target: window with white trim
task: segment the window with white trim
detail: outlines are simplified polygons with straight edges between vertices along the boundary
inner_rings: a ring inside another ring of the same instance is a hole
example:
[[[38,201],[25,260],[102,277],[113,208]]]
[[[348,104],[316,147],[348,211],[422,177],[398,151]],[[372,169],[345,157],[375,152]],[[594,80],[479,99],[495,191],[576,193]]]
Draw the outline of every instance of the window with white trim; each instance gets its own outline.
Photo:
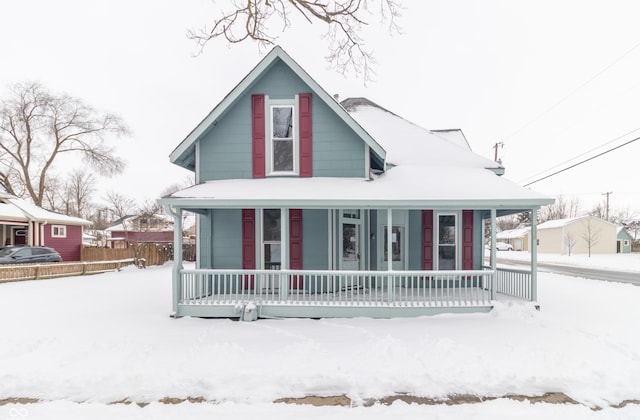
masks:
[[[66,226],[62,225],[52,225],[51,228],[51,234],[52,238],[66,238],[67,234],[66,230]]]
[[[268,175],[297,175],[299,172],[299,154],[298,123],[297,108],[296,103],[297,99],[291,100],[267,100],[269,113],[267,132],[268,134],[266,139],[267,143],[266,147],[268,158]]]

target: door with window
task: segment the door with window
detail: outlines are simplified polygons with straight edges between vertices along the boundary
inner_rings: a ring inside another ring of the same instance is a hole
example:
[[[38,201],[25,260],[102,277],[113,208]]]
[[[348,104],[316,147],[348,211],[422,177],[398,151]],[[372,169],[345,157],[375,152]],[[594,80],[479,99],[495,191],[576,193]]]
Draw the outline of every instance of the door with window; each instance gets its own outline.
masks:
[[[362,255],[361,248],[362,224],[361,211],[357,209],[350,209],[348,210],[343,210],[341,214],[341,222],[340,226],[341,234],[341,253],[340,260],[341,264],[340,269],[345,270],[362,270]]]
[[[407,230],[408,214],[407,210],[397,210],[393,211],[392,226],[389,233],[387,222],[387,210],[382,210],[378,212],[378,231],[377,235],[378,261],[378,269],[384,271],[388,270],[388,264],[389,254],[392,261],[392,270],[407,270],[407,256],[408,239],[406,234]],[[391,235],[391,252],[389,252],[388,245],[389,234]]]
[[[458,260],[457,255],[458,253],[457,214],[439,214],[437,220],[437,257],[437,270],[456,270],[458,266]]]

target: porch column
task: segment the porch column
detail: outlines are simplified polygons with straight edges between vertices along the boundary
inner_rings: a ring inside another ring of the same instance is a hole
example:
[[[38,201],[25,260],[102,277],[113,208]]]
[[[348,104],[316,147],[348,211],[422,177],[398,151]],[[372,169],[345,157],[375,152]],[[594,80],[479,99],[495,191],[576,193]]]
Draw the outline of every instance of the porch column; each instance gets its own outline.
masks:
[[[387,254],[387,271],[392,273],[393,269],[393,262],[392,249],[393,243],[392,239],[393,223],[393,209],[387,207],[387,238],[386,242]],[[394,299],[395,284],[394,277],[391,273],[387,276],[388,288],[388,302],[392,303]]]
[[[531,249],[531,301],[537,302],[537,209],[533,208],[531,211],[531,245],[530,243]]]
[[[182,243],[182,209],[177,209],[170,206],[164,206],[166,212],[173,217],[174,225],[174,261],[172,273],[172,288],[173,306],[172,308],[174,313],[173,316],[177,316],[179,297],[181,294],[181,271],[183,268]]]
[[[491,269],[493,273],[490,290],[491,300],[495,300],[496,296],[497,267],[497,263],[496,258],[497,255],[496,250],[496,209],[492,208],[490,211],[491,217],[491,234],[490,255]]]
[[[280,243],[281,253],[281,270],[288,271],[289,269],[289,208],[281,208],[281,239]],[[288,290],[289,286],[288,281],[288,274],[284,274],[281,272],[279,277],[279,292],[281,300],[286,300],[288,296]]]

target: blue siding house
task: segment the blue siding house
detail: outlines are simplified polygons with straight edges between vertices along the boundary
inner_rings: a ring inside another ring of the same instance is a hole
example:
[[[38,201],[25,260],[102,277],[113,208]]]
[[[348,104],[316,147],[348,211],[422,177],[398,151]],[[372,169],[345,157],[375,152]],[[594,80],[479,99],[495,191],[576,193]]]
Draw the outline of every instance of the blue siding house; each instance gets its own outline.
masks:
[[[495,232],[496,217],[525,211],[532,212],[554,201],[502,178],[503,166],[472,152],[461,130],[426,130],[364,98],[353,98],[340,102],[330,95],[280,47],[275,47],[208,115],[170,154],[171,162],[195,172],[195,185],[159,200],[174,217],[176,249],[173,276],[173,312],[174,316],[233,317],[250,320],[262,317],[399,317],[451,312],[489,311],[498,293],[536,302],[536,250],[531,250],[532,270],[501,270],[495,264],[495,250],[485,264],[484,245],[485,232]],[[184,269],[180,252],[182,212],[198,214],[196,268]],[[535,244],[535,222],[531,232]]]

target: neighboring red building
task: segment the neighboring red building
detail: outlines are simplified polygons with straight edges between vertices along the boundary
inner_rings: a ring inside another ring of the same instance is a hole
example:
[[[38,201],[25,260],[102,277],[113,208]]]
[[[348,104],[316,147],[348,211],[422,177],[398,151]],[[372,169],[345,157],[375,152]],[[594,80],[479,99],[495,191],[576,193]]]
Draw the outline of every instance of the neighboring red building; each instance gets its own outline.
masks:
[[[139,215],[127,217],[119,223],[106,229],[110,233],[111,237],[108,241],[109,247],[116,248],[126,248],[132,244],[140,242],[169,243],[173,243],[173,221],[171,217],[159,214],[152,215]]]
[[[83,219],[55,213],[41,208],[9,194],[0,187],[0,238],[2,245],[24,245],[47,246],[55,249],[61,256],[64,261],[80,261],[81,254],[83,227],[91,225],[90,221]]]

